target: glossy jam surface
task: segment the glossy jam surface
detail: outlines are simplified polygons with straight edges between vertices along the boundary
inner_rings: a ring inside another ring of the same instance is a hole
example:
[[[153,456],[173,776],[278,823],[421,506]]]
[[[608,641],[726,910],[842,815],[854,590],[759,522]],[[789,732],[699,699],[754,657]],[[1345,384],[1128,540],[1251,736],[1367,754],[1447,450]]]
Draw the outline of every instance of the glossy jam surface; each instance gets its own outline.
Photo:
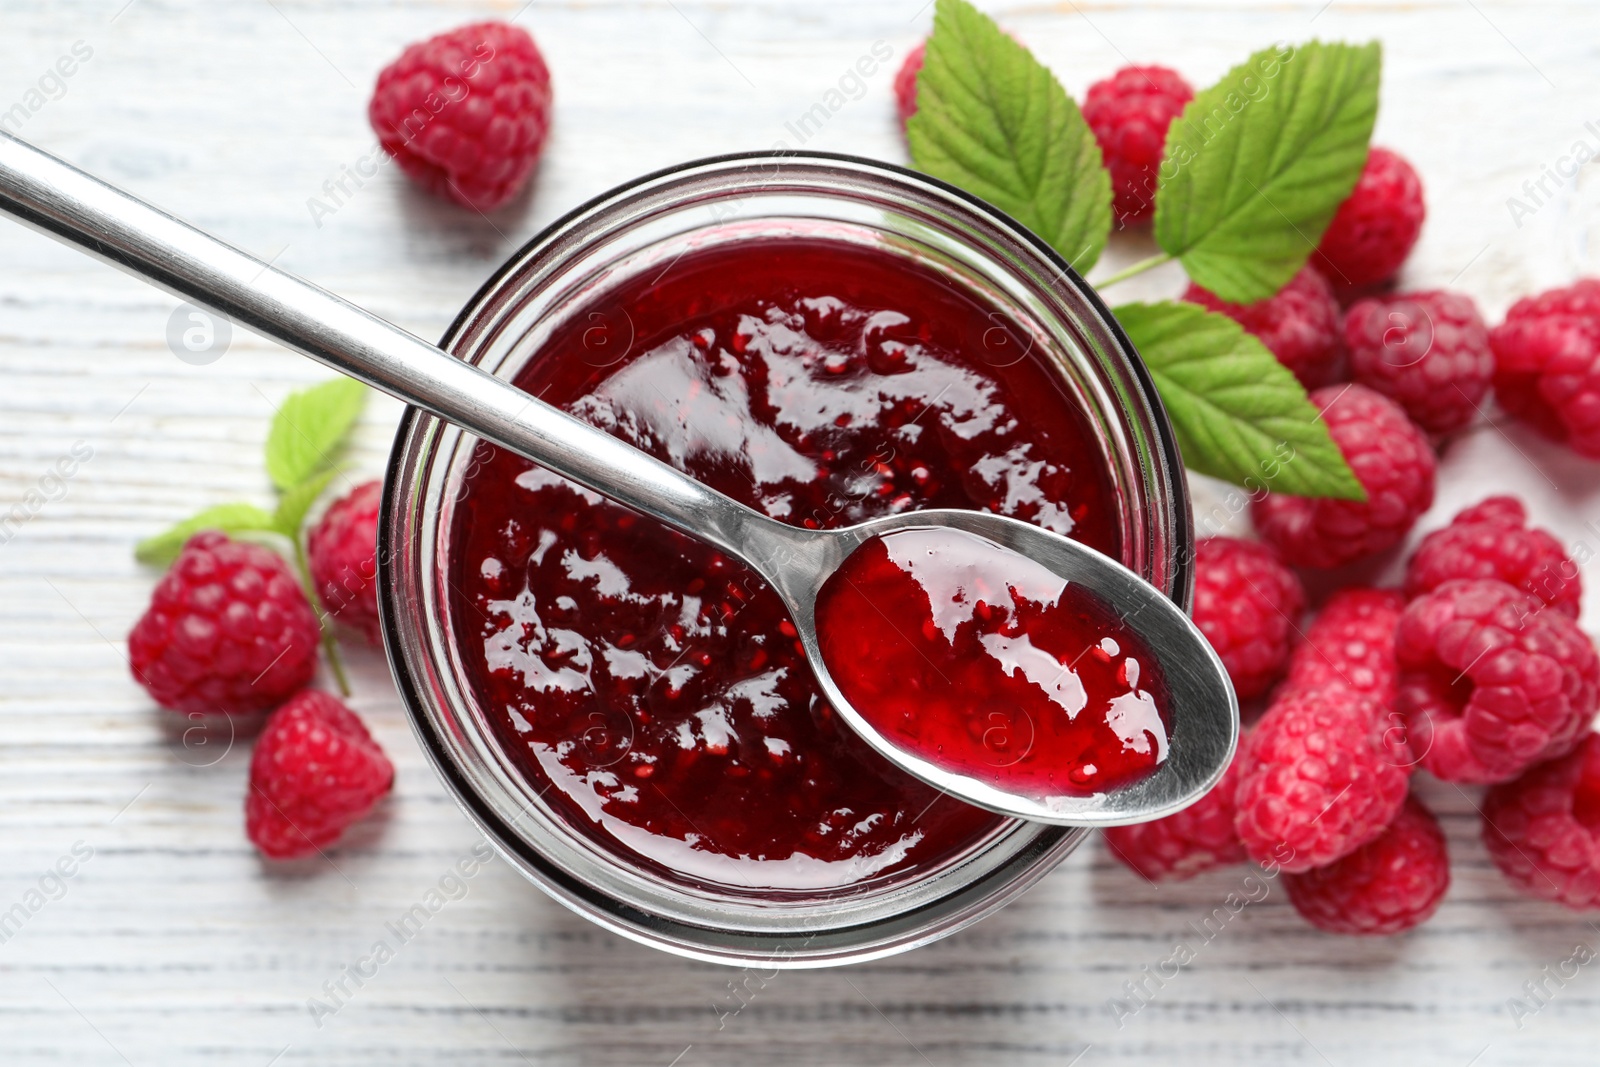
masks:
[[[888,764],[839,723],[821,696],[781,603],[753,573],[714,551],[511,455],[480,444],[463,478],[450,529],[451,619],[461,664],[508,754],[549,805],[601,845],[676,877],[734,887],[805,890],[851,885],[953,856],[990,834],[1002,820],[926,787]],[[1061,531],[1116,555],[1119,526],[1098,444],[1054,372],[992,310],[894,254],[837,241],[756,239],[687,254],[662,271],[622,286],[547,341],[518,378],[519,385],[782,521],[826,528],[925,506],[994,509]]]
[[[1153,772],[1167,756],[1166,688],[1157,664],[1142,641],[1096,596],[1009,549],[960,530],[911,528],[868,540],[850,556],[825,585],[817,603],[816,629],[829,673],[854,708],[884,737],[935,765],[1010,791],[1036,796],[1084,795],[1135,782]]]

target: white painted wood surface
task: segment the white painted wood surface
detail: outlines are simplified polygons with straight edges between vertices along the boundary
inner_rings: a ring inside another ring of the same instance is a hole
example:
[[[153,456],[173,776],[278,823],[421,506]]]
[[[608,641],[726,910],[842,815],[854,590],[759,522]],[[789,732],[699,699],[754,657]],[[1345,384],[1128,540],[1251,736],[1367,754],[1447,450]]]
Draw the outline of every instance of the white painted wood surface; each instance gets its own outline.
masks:
[[[355,652],[356,702],[400,768],[386,812],[324,862],[271,871],[254,856],[240,828],[247,753],[186,743],[127,676],[122,645],[154,578],[131,560],[134,540],[211,502],[267,496],[257,456],[274,403],[290,388],[324,376],[317,367],[246,335],[209,367],[178,362],[162,340],[174,300],[6,224],[0,242],[0,512],[20,500],[77,440],[95,454],[0,551],[0,911],[34,899],[43,904],[0,948],[0,1060],[7,1064],[379,1064],[1064,1063],[1591,1064],[1600,1041],[1600,962],[1581,969],[1518,1027],[1507,1001],[1600,934],[1588,918],[1515,897],[1485,858],[1470,793],[1429,784],[1454,848],[1455,883],[1437,919],[1413,936],[1380,943],[1333,939],[1306,928],[1274,885],[1202,947],[1192,928],[1244,883],[1242,868],[1159,889],[1143,886],[1091,846],[1004,913],[929,949],[858,968],[756,980],[638,948],[565,913],[500,864],[491,864],[319,1028],[307,1005],[478,840],[421,760],[378,655]],[[923,1],[628,0],[504,2],[5,0],[0,5],[0,112],[27,93],[80,40],[94,52],[20,127],[24,136],[431,337],[501,258],[556,215],[624,178],[697,155],[769,145],[880,38],[902,56],[929,24]],[[1585,167],[1518,228],[1505,202],[1581,141],[1600,149],[1600,10],[1590,3],[1065,2],[995,8],[1076,93],[1127,60],[1169,62],[1202,83],[1271,39],[1383,37],[1388,55],[1378,139],[1408,153],[1426,177],[1432,214],[1407,281],[1465,288],[1496,318],[1516,296],[1597,269],[1600,167]],[[555,71],[556,123],[533,194],[488,222],[416,195],[390,167],[317,227],[306,200],[372,146],[363,109],[374,73],[407,42],[470,19],[517,16],[537,37]],[[1525,494],[1543,522],[1595,553],[1600,525],[1600,471],[1511,427],[1484,425],[1449,447],[1434,524],[1496,486]],[[809,145],[902,160],[886,70]],[[1168,956],[1183,939],[1198,957],[1119,1028],[1106,1002]],[[365,417],[350,476],[379,473],[398,407],[378,401]],[[27,894],[76,841],[93,850],[54,900]],[[1169,272],[1127,285],[1127,296],[1172,294],[1179,279]],[[1600,593],[1591,592],[1585,625],[1600,624]],[[1119,242],[1114,263],[1146,250]]]

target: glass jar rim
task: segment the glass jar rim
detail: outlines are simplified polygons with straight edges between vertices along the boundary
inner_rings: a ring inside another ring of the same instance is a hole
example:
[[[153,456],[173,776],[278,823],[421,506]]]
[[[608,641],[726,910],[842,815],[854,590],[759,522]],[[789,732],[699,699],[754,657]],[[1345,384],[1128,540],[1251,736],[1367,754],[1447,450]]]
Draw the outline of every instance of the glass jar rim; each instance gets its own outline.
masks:
[[[387,472],[381,519],[378,590],[390,664],[420,743],[457,802],[511,864],[563,904],[620,934],[679,954],[717,962],[799,967],[851,962],[904,950],[952,932],[992,912],[1041,877],[1083,839],[1087,831],[1015,823],[984,841],[983,852],[1005,839],[1025,835],[1004,858],[976,864],[934,893],[914,894],[829,924],[793,914],[740,913],[738,922],[675,899],[652,899],[649,885],[576,860],[508,815],[503,781],[479,764],[481,739],[468,737],[449,696],[447,649],[428,632],[427,596],[436,546],[414,543],[447,506],[414,491],[423,478],[442,488],[438,467],[452,463],[437,441],[451,430],[420,410],[408,408],[400,421]],[[1042,288],[1043,307],[1067,322],[1099,331],[1098,348],[1119,360],[1131,401],[1118,408],[1134,421],[1146,454],[1138,467],[1151,483],[1155,519],[1144,515],[1141,572],[1186,607],[1192,586],[1192,518],[1176,444],[1149,373],[1097,293],[1040,238],[984,201],[945,183],[892,164],[841,154],[813,152],[748,152],[694,160],[639,177],[583,203],[532,238],[488,278],[446,331],[440,346],[466,359],[487,360],[496,339],[534,294],[545,293],[593,244],[644,224],[654,210],[667,218],[686,207],[675,195],[762,168],[776,176],[766,185],[728,184],[753,198],[784,191],[805,172],[819,185],[805,187],[810,195],[845,203],[875,182],[929,209],[949,226],[983,227],[1011,253],[1050,279]],[[703,188],[689,206],[710,206],[713,200]],[[432,630],[449,629],[441,615]]]

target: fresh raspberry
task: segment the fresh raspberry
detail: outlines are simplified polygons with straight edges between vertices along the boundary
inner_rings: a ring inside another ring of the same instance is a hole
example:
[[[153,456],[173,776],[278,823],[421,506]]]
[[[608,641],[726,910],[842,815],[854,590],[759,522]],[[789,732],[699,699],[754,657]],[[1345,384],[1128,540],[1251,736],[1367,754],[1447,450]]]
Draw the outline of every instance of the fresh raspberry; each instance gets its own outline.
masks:
[[[1586,279],[1568,287],[1516,302],[1504,322],[1489,333],[1495,360],[1494,387],[1501,404],[1509,413],[1582,455],[1600,459],[1600,280]]]
[[[1283,671],[1295,625],[1305,606],[1305,594],[1300,581],[1266,545],[1227,537],[1201,539],[1196,548],[1193,619],[1224,662],[1239,699],[1248,699],[1264,692]]]
[[[1329,598],[1291,654],[1287,679],[1282,691],[1319,689],[1330,684],[1342,684],[1366,697],[1378,708],[1381,720],[1391,727],[1398,725],[1389,718],[1395,709],[1398,671],[1394,648],[1394,633],[1405,605],[1401,595],[1393,591],[1349,586]]]
[[[334,842],[349,825],[363,817],[392,786],[395,769],[359,718],[336,698],[316,690],[303,690],[271,715],[252,755],[249,792],[245,806],[248,837],[264,855],[273,858],[289,858],[308,854]]]
[[[1514,885],[1527,894],[1578,909],[1600,907],[1600,734],[1591,732],[1565,757],[1536,765],[1520,777],[1489,789],[1483,802],[1483,840],[1493,861]]]
[[[1395,400],[1419,426],[1432,434],[1447,434],[1461,429],[1473,422],[1489,389],[1494,365],[1487,329],[1470,297],[1438,290],[1359,301],[1344,317],[1343,334],[1354,380]]]
[[[1217,785],[1192,805],[1176,814],[1134,825],[1108,828],[1103,832],[1112,855],[1149,881],[1183,880],[1213,868],[1244,862],[1246,855],[1234,828],[1235,814],[1234,798],[1238,780],[1238,759],[1237,754]]]
[[[1191,282],[1183,299],[1231,317],[1257,338],[1310,390],[1336,379],[1343,351],[1339,306],[1326,279],[1309,266],[1302,269],[1277,295],[1250,305],[1229,304]]]
[[[359,629],[375,644],[381,640],[376,591],[377,530],[382,488],[380,481],[370,481],[357,487],[331,505],[308,535],[307,544],[312,583],[325,610],[340,622]]]
[[[1574,619],[1579,615],[1582,575],[1556,538],[1543,529],[1527,528],[1525,507],[1512,496],[1492,497],[1458,514],[1448,526],[1426,535],[1409,561],[1405,578],[1406,595],[1413,599],[1455,578],[1493,578],[1504,581]]]
[[[1541,601],[1495,579],[1456,579],[1410,602],[1396,630],[1396,655],[1400,670],[1398,707],[1407,720],[1410,739],[1425,768],[1444,780],[1480,783],[1506,781],[1534,763],[1568,753],[1594,714],[1600,695],[1600,662],[1592,643],[1568,615],[1542,609]]]
[[[1421,181],[1413,167],[1403,158],[1389,149],[1372,147],[1357,185],[1330,222],[1314,255],[1315,262],[1340,293],[1349,293],[1389,281],[1397,274],[1419,236],[1426,212]]]
[[[380,73],[369,108],[369,120],[383,148],[413,180],[433,194],[480,211],[490,211],[511,199],[524,186],[536,163],[549,126],[551,101],[550,76],[542,55],[528,32],[507,23],[491,21],[467,25],[413,45]]]
[[[1327,932],[1356,935],[1392,935],[1414,928],[1432,916],[1449,887],[1450,880],[1446,840],[1436,818],[1420,801],[1411,796],[1383,834],[1335,863],[1305,872],[1284,875],[1287,894],[1295,909],[1314,926]]]
[[[281,556],[260,545],[232,541],[219,531],[203,531],[190,538],[169,571],[156,586],[149,606],[128,637],[131,673],[161,706],[189,713],[248,713],[268,709],[308,683],[315,672],[319,635],[318,621],[293,573]]]
[[[907,55],[901,67],[895,76],[893,84],[898,113],[902,126],[918,110],[917,93],[917,79],[925,59],[926,41],[917,44]]]
[[[1250,859],[1296,873],[1332,863],[1381,834],[1404,802],[1409,777],[1404,758],[1384,741],[1377,708],[1355,691],[1334,682],[1315,691],[1291,691],[1270,706],[1241,746],[1235,827]]]
[[[1098,142],[1113,185],[1115,213],[1125,226],[1145,221],[1153,214],[1158,171],[1163,156],[1168,127],[1194,96],[1194,90],[1179,73],[1163,66],[1129,66],[1090,86],[1081,109]]]
[[[1426,437],[1394,402],[1361,385],[1328,386],[1310,393],[1333,439],[1367,494],[1366,502],[1269,494],[1252,503],[1252,516],[1257,530],[1291,565],[1320,568],[1337,566],[1373,555],[1400,543],[1420,515],[1433,504],[1437,461]]]

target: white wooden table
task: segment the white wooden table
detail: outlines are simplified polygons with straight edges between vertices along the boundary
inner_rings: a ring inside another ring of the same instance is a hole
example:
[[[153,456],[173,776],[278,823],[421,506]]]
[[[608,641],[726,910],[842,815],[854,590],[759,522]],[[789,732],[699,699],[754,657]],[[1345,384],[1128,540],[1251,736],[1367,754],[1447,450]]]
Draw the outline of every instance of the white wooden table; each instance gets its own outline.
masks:
[[[1600,962],[1583,968],[1519,1021],[1507,1002],[1600,935],[1586,918],[1512,895],[1480,847],[1472,794],[1429,782],[1454,848],[1455,883],[1436,920],[1407,939],[1371,942],[1325,937],[1303,925],[1273,883],[1246,883],[1243,867],[1157,890],[1087,847],[1017,904],[956,938],[878,964],[757,981],[634,946],[569,915],[497,862],[319,1026],[307,1005],[479,840],[423,763],[378,654],[352,653],[358,706],[399,766],[393,802],[327,861],[283,872],[262,865],[241,832],[247,751],[188,744],[128,677],[122,642],[154,579],[131,559],[134,540],[207,504],[268,493],[257,455],[275,401],[324,371],[245,334],[208,367],[177,361],[163,339],[173,300],[14,226],[0,227],[0,513],[24,499],[58,457],[83,441],[94,454],[0,549],[0,914],[22,902],[25,919],[0,945],[0,1062],[99,1064],[823,1064],[1106,1063],[1593,1064],[1600,1046]],[[419,332],[434,337],[497,262],[556,215],[625,178],[694,156],[770,145],[879,39],[897,56],[808,146],[902,160],[890,99],[891,68],[930,24],[921,0],[601,0],[560,4],[270,0],[5,0],[0,6],[0,110],[24,102],[21,134]],[[1202,83],[1272,39],[1382,37],[1388,53],[1379,139],[1404,151],[1425,174],[1432,213],[1407,280],[1467,289],[1496,318],[1515,297],[1597,268],[1600,166],[1585,167],[1517,227],[1505,203],[1581,140],[1600,151],[1600,9],[1586,3],[1064,2],[995,9],[1077,92],[1128,60],[1168,62]],[[364,109],[374,73],[407,42],[480,16],[516,17],[536,35],[555,72],[556,125],[532,196],[488,222],[413,193],[390,167],[317,226],[306,201],[372,146]],[[1449,448],[1432,526],[1494,486],[1515,490],[1588,557],[1600,552],[1600,464],[1579,462],[1514,427],[1484,425]],[[1107,1001],[1167,958],[1183,939],[1197,958],[1119,1026]],[[383,400],[369,408],[349,469],[353,478],[379,473],[398,408]],[[1193,928],[1235,891],[1260,896],[1206,943]],[[93,54],[60,84],[43,77],[80,40]],[[1174,294],[1179,276],[1162,272],[1129,286],[1127,296]],[[61,882],[44,874],[77,844],[93,855]],[[1589,563],[1587,627],[1600,625],[1600,567]],[[1112,262],[1148,251],[1122,243]]]

